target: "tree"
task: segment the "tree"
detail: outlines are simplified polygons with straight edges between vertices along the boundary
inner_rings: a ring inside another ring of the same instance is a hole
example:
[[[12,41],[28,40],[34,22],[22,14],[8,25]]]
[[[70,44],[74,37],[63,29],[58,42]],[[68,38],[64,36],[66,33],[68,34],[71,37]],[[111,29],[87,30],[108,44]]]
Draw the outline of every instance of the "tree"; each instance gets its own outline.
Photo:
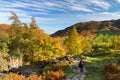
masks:
[[[12,15],[10,16],[9,20],[12,20],[14,22],[11,24],[16,26],[17,24],[17,26],[21,25],[21,22],[16,14],[17,13],[11,12]]]
[[[8,34],[4,31],[1,31],[0,29],[0,52],[7,53],[8,53],[9,49],[8,48],[9,43],[10,43]]]
[[[10,48],[10,52],[12,52],[16,51],[19,47],[19,42],[22,38],[22,35],[24,31],[22,27],[18,26],[20,27],[16,26],[15,28],[15,26],[11,26],[9,30],[8,31],[10,39],[10,43],[9,48]]]
[[[80,38],[79,34],[77,32],[76,28],[74,26],[72,30],[71,28],[71,32],[70,30],[68,37],[65,41],[65,44],[67,48],[68,52],[68,54],[73,55],[81,54],[82,52],[83,47],[84,49],[84,45],[82,45],[82,41],[83,41],[82,37]]]
[[[39,27],[37,25],[34,17],[32,17],[31,20],[32,20],[30,24],[30,28],[26,23],[23,23],[23,25],[16,26],[15,24],[15,26],[11,25],[10,29],[8,31],[10,38],[10,43],[9,47],[10,51],[9,52],[16,57],[23,56],[23,60],[29,62],[47,61],[52,60],[54,58],[56,58],[61,57],[65,55],[65,53],[59,42],[55,41],[55,40],[45,33],[44,32],[41,28],[40,30]]]
[[[37,24],[36,23],[35,17],[32,17],[31,20],[30,27],[33,28],[38,28]]]
[[[30,35],[29,40],[29,45],[27,49],[25,50],[27,50],[29,54],[27,54],[27,58],[29,55],[29,61],[33,62],[42,61],[49,61],[53,59],[54,58],[56,58],[61,57],[65,55],[65,53],[59,42],[56,41],[45,33],[44,32],[44,31],[38,28],[33,28],[31,29],[30,27],[30,33],[29,31]]]

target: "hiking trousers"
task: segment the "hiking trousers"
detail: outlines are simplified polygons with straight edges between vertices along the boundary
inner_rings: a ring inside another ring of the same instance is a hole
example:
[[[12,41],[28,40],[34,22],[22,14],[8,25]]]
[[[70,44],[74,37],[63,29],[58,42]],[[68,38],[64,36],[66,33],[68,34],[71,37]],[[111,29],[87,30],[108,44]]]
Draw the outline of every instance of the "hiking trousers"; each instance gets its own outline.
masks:
[[[80,72],[83,72],[83,66],[80,67]]]

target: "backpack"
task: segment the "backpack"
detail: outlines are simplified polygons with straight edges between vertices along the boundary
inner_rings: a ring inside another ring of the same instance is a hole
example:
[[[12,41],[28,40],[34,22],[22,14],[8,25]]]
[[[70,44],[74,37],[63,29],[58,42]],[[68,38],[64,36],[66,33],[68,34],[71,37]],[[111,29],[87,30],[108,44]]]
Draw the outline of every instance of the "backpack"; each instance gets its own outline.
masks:
[[[80,61],[79,66],[79,67],[83,67],[84,63],[84,61]]]

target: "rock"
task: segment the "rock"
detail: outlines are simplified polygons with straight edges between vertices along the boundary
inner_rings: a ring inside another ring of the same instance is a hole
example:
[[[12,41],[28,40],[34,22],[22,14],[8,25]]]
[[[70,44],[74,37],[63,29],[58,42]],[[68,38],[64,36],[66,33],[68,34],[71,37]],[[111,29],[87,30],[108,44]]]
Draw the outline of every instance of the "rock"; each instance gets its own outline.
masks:
[[[29,68],[28,68],[24,70],[23,73],[25,76],[30,76],[28,75],[32,74],[32,70]]]
[[[0,78],[3,78],[5,75],[2,73],[0,73]]]
[[[120,60],[116,61],[119,63],[120,63]]]
[[[79,71],[77,69],[73,69],[72,71],[74,74],[78,74]]]
[[[72,80],[68,78],[66,79],[64,80]]]
[[[82,74],[81,77],[84,78],[85,76],[86,75]]]
[[[12,68],[10,71],[10,72],[17,73],[18,72],[18,68]]]

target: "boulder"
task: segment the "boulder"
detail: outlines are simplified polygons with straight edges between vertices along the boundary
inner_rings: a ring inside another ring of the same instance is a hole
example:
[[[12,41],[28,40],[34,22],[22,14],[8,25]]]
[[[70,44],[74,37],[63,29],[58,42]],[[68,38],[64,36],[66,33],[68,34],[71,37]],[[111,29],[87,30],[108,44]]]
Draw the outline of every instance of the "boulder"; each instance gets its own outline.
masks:
[[[0,73],[0,78],[3,78],[5,75],[2,73]]]

